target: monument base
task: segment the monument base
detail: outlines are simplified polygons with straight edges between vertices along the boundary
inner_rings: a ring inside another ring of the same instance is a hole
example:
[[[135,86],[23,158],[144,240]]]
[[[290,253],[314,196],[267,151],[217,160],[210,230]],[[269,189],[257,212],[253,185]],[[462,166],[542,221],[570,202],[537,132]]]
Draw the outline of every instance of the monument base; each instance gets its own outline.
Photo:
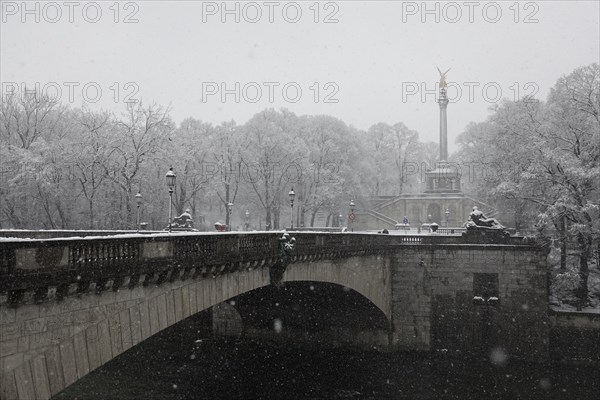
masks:
[[[508,244],[510,240],[510,233],[501,228],[499,228],[476,226],[467,226],[467,230],[461,234],[464,242],[464,243],[471,244]]]

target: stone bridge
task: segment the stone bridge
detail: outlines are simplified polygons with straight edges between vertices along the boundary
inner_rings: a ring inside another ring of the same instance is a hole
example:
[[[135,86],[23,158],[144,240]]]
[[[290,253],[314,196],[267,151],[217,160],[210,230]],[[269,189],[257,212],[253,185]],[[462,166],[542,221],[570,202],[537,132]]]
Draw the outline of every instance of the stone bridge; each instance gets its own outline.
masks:
[[[460,236],[402,236],[378,234],[292,232],[297,244],[289,258],[281,256],[281,232],[263,233],[183,233],[52,239],[0,239],[0,399],[48,399],[90,372],[160,331],[199,312],[242,294],[270,285],[279,272],[283,282],[298,281],[323,282],[338,284],[357,292],[381,310],[390,323],[386,346],[401,350],[466,352],[484,338],[511,355],[540,359],[548,358],[548,320],[546,254],[544,249],[519,237],[508,238],[501,244],[466,243]]]

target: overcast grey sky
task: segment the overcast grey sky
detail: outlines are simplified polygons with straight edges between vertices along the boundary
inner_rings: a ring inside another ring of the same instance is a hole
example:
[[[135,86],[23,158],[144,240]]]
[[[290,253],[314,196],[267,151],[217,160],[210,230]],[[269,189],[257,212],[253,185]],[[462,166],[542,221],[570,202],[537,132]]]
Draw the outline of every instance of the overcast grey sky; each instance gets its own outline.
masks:
[[[499,96],[511,99],[536,92],[543,99],[560,76],[600,59],[600,6],[598,1],[552,1],[480,1],[464,2],[357,1],[241,2],[166,1],[30,2],[2,1],[0,78],[5,92],[12,84],[44,87],[50,95],[60,90],[61,101],[80,107],[84,98],[94,102],[90,107],[119,111],[128,97],[172,107],[172,116],[177,123],[189,116],[214,123],[232,119],[241,124],[266,107],[287,108],[297,114],[329,114],[364,130],[376,122],[402,123],[419,132],[421,139],[438,141],[438,109],[432,92],[440,78],[436,68],[448,69],[449,97],[457,99],[448,106],[449,150],[455,149],[454,140],[470,121],[482,121]]]

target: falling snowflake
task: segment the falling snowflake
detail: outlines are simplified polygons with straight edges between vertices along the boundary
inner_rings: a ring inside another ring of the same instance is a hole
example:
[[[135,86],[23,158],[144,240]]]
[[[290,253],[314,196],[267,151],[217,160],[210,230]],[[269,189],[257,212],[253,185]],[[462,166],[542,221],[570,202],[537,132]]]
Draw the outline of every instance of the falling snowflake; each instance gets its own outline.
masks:
[[[539,387],[544,390],[546,390],[546,391],[551,389],[551,383],[549,379],[550,378],[541,378],[539,382]]]
[[[492,349],[490,356],[490,359],[493,364],[499,366],[503,366],[506,362],[508,360],[508,356],[502,348],[497,347],[497,348]]]

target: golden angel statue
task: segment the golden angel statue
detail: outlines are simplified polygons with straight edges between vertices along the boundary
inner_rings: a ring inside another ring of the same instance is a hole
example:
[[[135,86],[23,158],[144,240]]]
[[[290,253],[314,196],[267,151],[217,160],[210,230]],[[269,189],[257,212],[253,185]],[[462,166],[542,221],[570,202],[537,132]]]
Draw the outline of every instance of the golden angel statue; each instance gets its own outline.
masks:
[[[438,68],[440,67],[436,67],[440,75],[440,81],[439,83],[440,87],[440,91],[442,89],[445,89],[447,86],[446,76],[447,74],[450,70],[450,68],[444,72],[442,74],[442,71]]]

